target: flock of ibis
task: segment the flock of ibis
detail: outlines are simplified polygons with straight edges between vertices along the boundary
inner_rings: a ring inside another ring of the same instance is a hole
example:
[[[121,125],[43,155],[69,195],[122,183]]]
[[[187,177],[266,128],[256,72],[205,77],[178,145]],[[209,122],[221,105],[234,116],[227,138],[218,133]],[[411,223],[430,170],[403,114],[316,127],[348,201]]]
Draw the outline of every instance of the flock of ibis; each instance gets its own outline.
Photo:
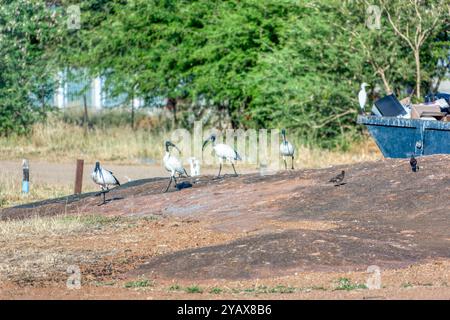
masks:
[[[202,152],[210,142],[215,155],[219,161],[219,171],[217,177],[219,179],[224,161],[228,161],[232,166],[234,172],[234,176],[238,176],[235,167],[236,162],[242,160],[238,152],[232,147],[226,144],[216,142],[216,135],[212,134],[202,144]],[[175,155],[171,153],[171,148],[175,148],[181,154],[177,146],[170,141],[165,141],[165,154],[163,158],[163,163],[165,168],[170,174],[170,180],[164,192],[168,191],[173,181],[176,188],[181,189],[182,185],[177,183],[176,175],[189,177],[180,159]],[[105,193],[109,191],[109,186],[116,186],[121,185],[112,172],[105,169],[100,166],[98,161],[92,174],[92,178],[95,183],[101,186],[101,194],[103,194],[103,204],[105,204]],[[291,157],[291,169],[294,170],[294,156],[295,148],[286,138],[286,130],[282,129],[281,133],[282,137],[282,141],[279,148],[280,154],[283,158],[286,171],[288,166],[287,161]],[[366,88],[370,85],[362,82],[358,97],[360,108],[360,112],[364,114],[367,101],[367,95]],[[334,183],[335,186],[344,185],[343,181],[345,177],[345,171],[343,171],[335,177],[329,180],[329,183]],[[188,158],[191,165],[191,172],[195,172],[198,176],[199,168],[199,162],[193,158]],[[411,168],[413,172],[417,172],[419,168],[417,161],[412,154],[410,161]]]
[[[238,176],[235,166],[235,162],[243,160],[242,159],[238,152],[232,147],[226,144],[216,142],[216,135],[212,134],[203,143],[202,148],[202,152],[204,151],[208,144],[211,144],[215,155],[219,161],[219,171],[216,178],[220,178],[224,161],[228,161],[231,165],[234,172],[234,176]],[[164,167],[170,174],[169,182],[164,192],[168,191],[173,181],[176,188],[178,185],[176,175],[180,177],[184,176],[189,177],[180,159],[175,155],[171,153],[171,149],[174,148],[181,154],[181,152],[175,144],[170,141],[165,141],[165,154],[163,158]],[[118,179],[114,176],[112,172],[100,166],[100,162],[97,162],[91,176],[94,182],[100,186],[101,190],[100,194],[103,195],[103,200],[102,204],[106,204],[105,194],[109,191],[109,187],[120,186]],[[295,148],[286,138],[286,130],[282,128],[282,141],[279,149],[285,165],[285,169],[287,169],[287,158],[291,158],[291,169],[294,169],[294,156]],[[198,163],[191,158],[189,160],[194,168],[198,168]]]

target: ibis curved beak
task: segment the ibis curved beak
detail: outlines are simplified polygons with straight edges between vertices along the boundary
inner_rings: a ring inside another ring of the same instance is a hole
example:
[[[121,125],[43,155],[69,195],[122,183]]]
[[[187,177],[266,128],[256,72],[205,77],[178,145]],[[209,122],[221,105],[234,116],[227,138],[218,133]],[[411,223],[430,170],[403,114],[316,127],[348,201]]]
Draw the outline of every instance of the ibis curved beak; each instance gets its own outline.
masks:
[[[173,147],[178,150],[178,151],[181,155],[181,152],[179,148],[174,144],[172,144]]]
[[[209,140],[205,140],[202,146],[202,152],[210,140],[208,139]]]

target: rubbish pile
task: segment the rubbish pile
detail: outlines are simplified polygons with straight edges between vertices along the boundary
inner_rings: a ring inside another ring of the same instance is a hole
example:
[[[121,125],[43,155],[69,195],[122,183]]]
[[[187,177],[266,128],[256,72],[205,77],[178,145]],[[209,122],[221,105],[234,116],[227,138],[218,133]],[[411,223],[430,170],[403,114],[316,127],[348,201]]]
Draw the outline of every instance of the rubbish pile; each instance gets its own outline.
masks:
[[[437,94],[426,96],[424,102],[419,104],[412,104],[409,97],[399,101],[394,94],[388,95],[376,101],[375,102],[372,108],[372,114],[376,116],[385,117],[394,117],[410,119],[432,120],[450,122],[450,94],[444,93],[437,93]]]

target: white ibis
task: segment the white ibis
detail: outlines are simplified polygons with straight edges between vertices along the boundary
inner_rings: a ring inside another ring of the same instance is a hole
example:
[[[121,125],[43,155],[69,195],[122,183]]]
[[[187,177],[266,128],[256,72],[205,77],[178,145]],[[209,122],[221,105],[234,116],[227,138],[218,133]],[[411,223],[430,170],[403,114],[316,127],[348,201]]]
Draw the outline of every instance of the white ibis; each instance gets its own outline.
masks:
[[[282,133],[283,140],[281,144],[280,145],[280,153],[283,157],[286,171],[287,169],[287,164],[286,157],[291,157],[291,165],[292,171],[294,168],[294,151],[295,151],[294,147],[286,138],[286,130],[282,128],[281,135]]]
[[[93,180],[96,184],[100,185],[102,190],[101,193],[103,196],[103,202],[102,204],[106,204],[105,195],[108,191],[109,193],[109,186],[120,186],[120,182],[118,180],[113,174],[112,172],[101,167],[99,162],[96,162],[94,170],[91,175],[91,176]]]
[[[218,179],[220,176],[222,165],[224,160],[228,160],[231,164],[233,168],[235,176],[238,176],[234,166],[235,161],[242,160],[240,156],[236,150],[228,145],[221,143],[216,144],[216,137],[213,133],[208,139],[204,141],[202,148],[202,152],[210,141],[212,144],[215,155],[219,158],[220,167],[219,168]]]
[[[169,184],[164,192],[167,192],[173,180],[175,181],[175,186],[177,183],[175,175],[177,172],[179,176],[184,175],[189,176],[186,171],[182,165],[181,161],[175,156],[170,154],[170,147],[174,147],[175,148],[181,153],[181,152],[176,145],[169,141],[165,141],[165,151],[166,149],[165,155],[163,159],[164,166],[167,171],[171,173]]]
[[[365,106],[365,105],[367,101],[367,93],[365,89],[366,86],[369,86],[369,84],[365,83],[365,82],[361,84],[361,89],[359,92],[358,96],[361,112],[361,114],[364,114]]]

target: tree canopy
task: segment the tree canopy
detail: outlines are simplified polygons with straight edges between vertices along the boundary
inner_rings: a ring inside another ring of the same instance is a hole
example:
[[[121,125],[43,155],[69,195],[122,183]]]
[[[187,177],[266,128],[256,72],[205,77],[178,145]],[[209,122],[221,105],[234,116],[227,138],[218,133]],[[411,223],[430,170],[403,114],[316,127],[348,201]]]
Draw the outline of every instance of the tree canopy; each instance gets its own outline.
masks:
[[[373,96],[391,92],[402,93],[408,88],[415,88],[417,95],[436,89],[433,80],[443,79],[448,71],[449,29],[448,0],[374,1],[381,10],[380,29],[367,28],[369,2],[364,1],[308,0],[191,0],[88,0],[80,3],[81,25],[79,30],[68,30],[63,23],[54,27],[55,20],[39,18],[47,15],[50,5],[47,1],[6,1],[9,12],[2,9],[0,17],[7,25],[21,20],[22,29],[45,35],[47,42],[27,52],[27,63],[18,68],[28,75],[45,75],[39,69],[46,60],[46,70],[57,70],[63,68],[83,68],[91,77],[104,76],[112,94],[126,93],[144,98],[161,97],[169,98],[180,118],[178,125],[189,127],[194,119],[208,121],[210,126],[222,122],[235,128],[287,127],[307,141],[330,147],[338,144],[357,131],[354,121],[357,111],[357,93],[361,82],[371,82]],[[6,63],[4,52],[18,52],[18,44],[24,42],[30,47],[34,41],[32,36],[24,38],[9,29],[1,28],[0,36],[8,40],[0,42],[0,65]],[[59,1],[51,4],[63,18],[67,7],[76,1]],[[416,31],[421,40],[419,48],[406,41],[402,34],[410,34]],[[6,82],[2,71],[3,92],[16,88],[19,80],[10,79]],[[14,7],[24,3],[35,8],[27,14],[23,8],[18,16],[13,14]],[[27,96],[26,92],[40,92],[35,88],[22,87],[24,92],[19,97]],[[13,66],[22,64],[18,56],[11,62]],[[0,105],[5,106],[9,98],[1,96]],[[30,107],[29,103],[24,99],[18,105]],[[204,117],[208,111],[216,117]],[[50,60],[53,68],[47,68]]]

